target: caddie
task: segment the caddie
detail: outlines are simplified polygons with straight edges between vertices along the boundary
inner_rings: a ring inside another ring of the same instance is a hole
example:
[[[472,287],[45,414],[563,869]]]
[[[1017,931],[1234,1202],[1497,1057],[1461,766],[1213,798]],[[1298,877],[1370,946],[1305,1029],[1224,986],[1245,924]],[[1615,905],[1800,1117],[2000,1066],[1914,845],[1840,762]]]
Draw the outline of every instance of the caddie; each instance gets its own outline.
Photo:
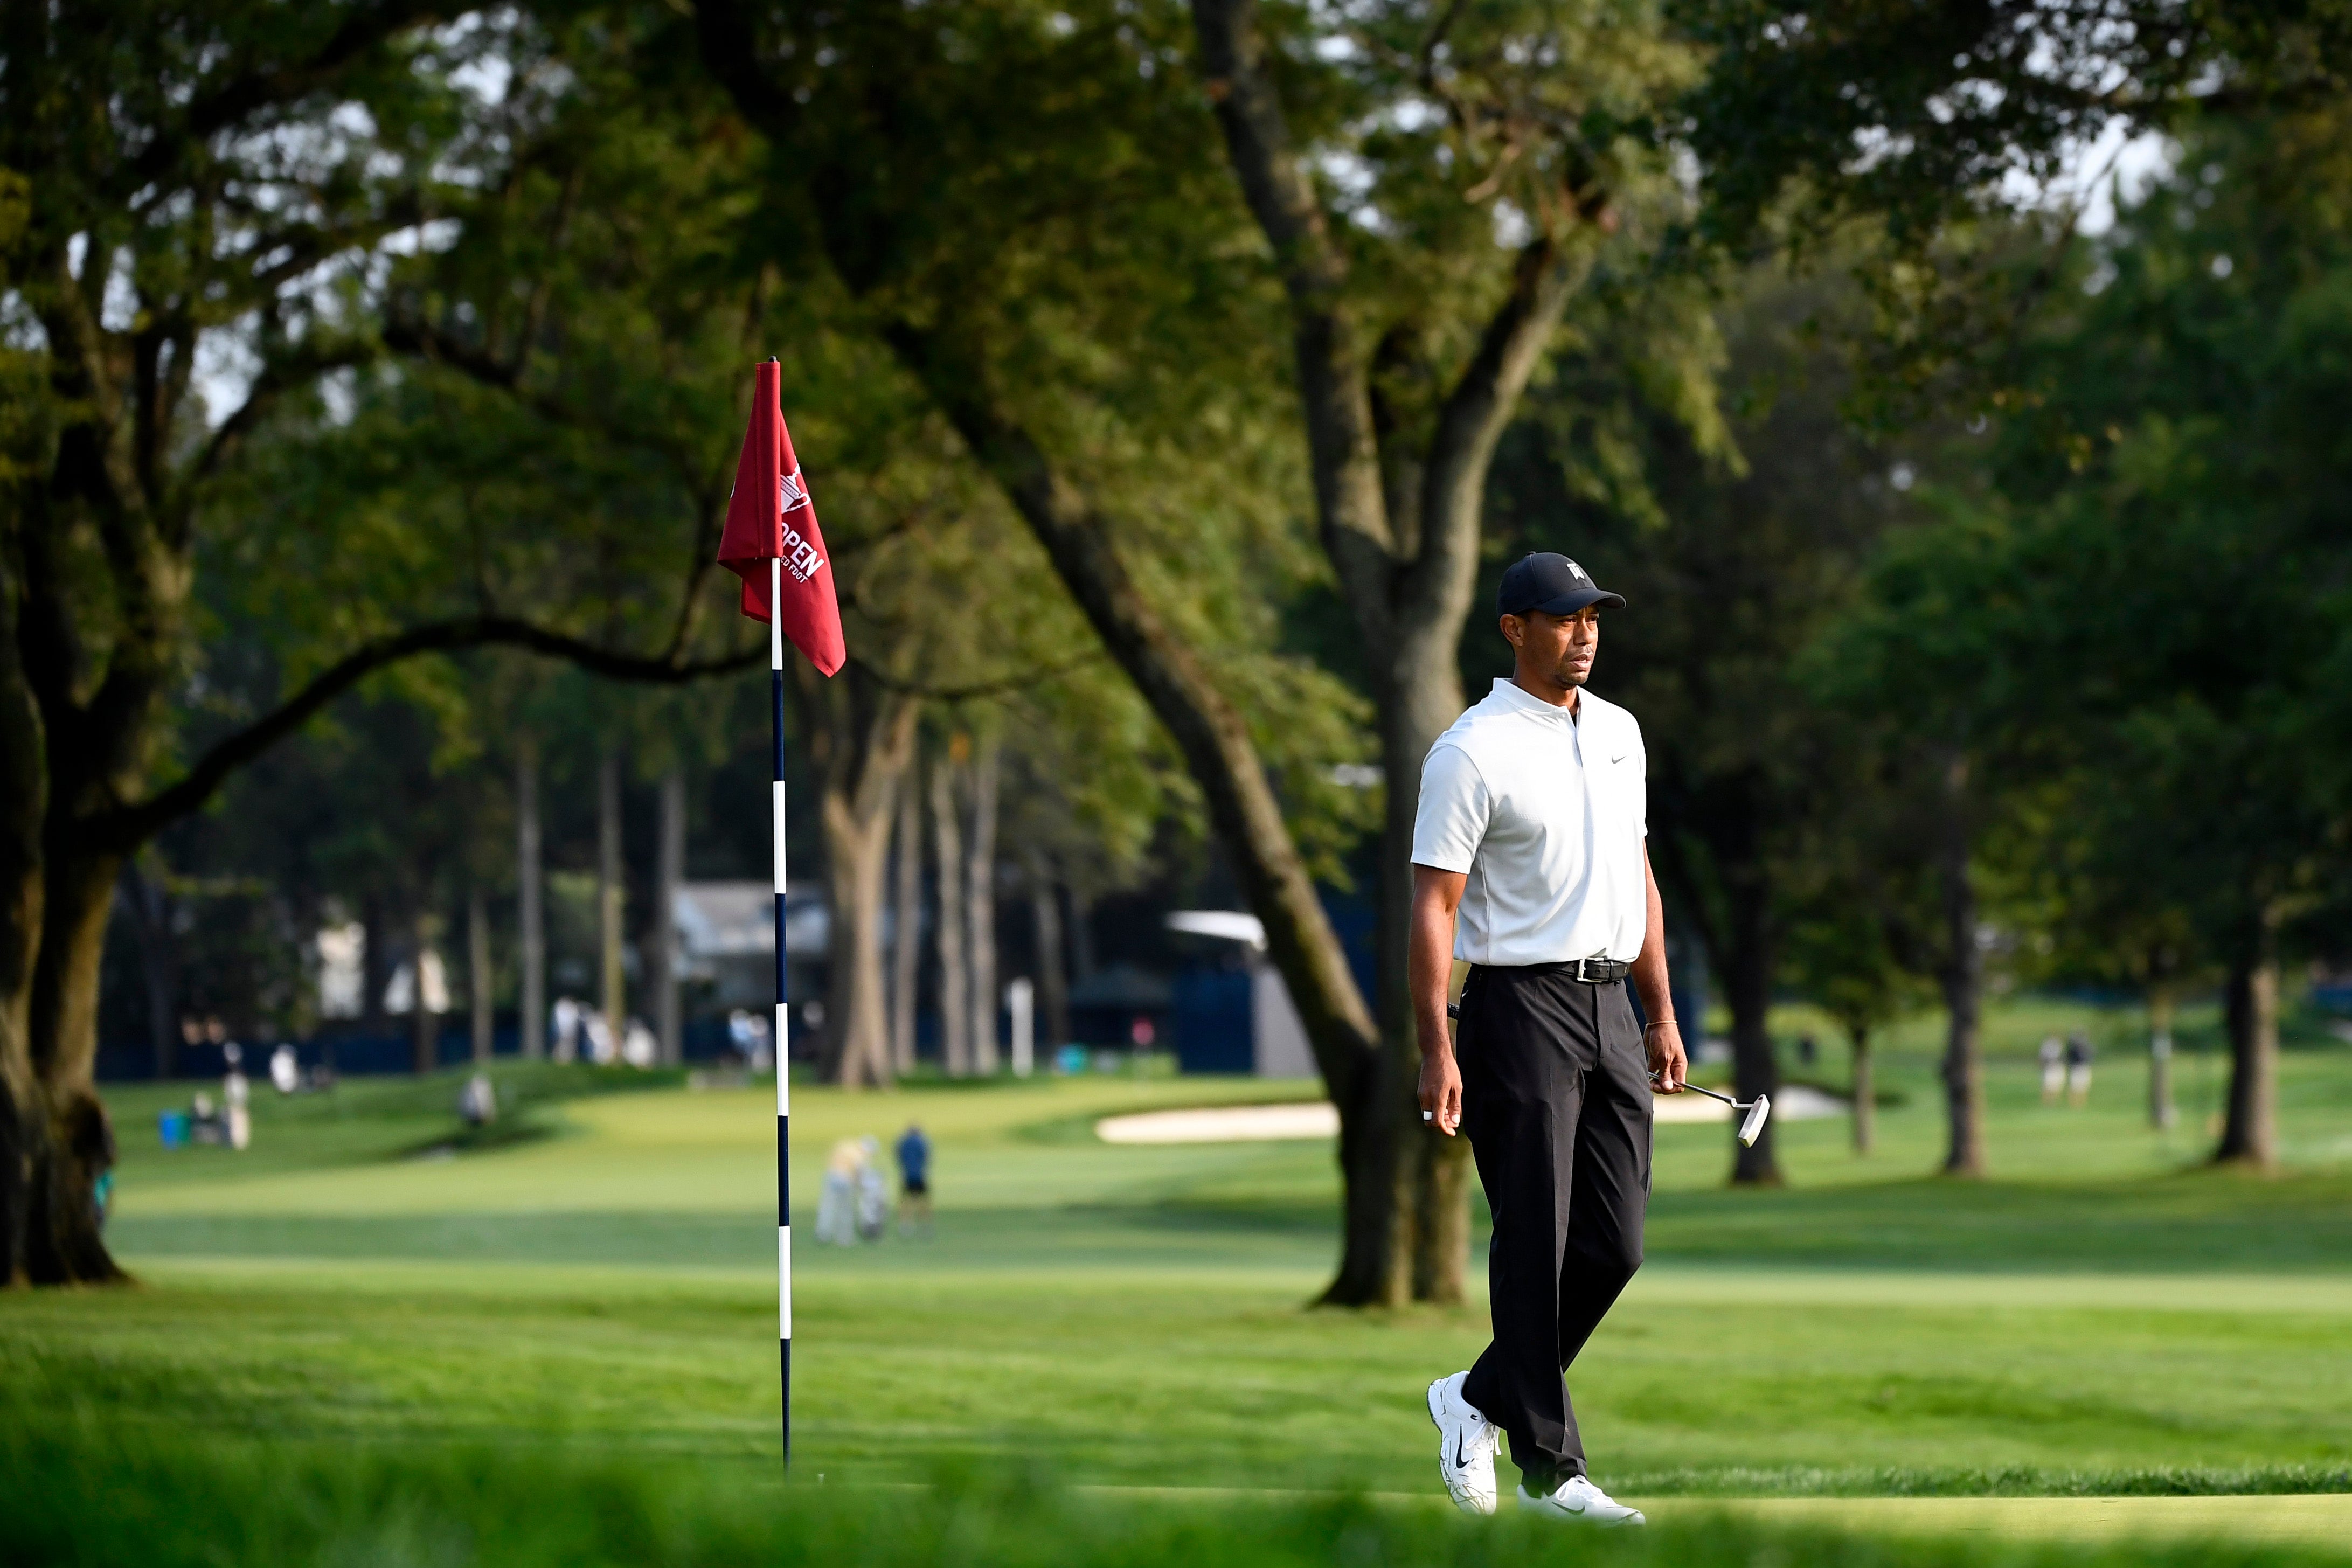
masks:
[[[1612,1525],[1645,1522],[1591,1482],[1564,1373],[1638,1268],[1651,1176],[1652,1091],[1680,1092],[1687,1069],[1669,990],[1661,900],[1646,852],[1645,750],[1634,716],[1586,689],[1600,643],[1600,613],[1625,605],[1563,554],[1531,553],[1506,571],[1496,605],[1515,669],[1437,740],[1424,762],[1414,835],[1409,979],[1423,1066],[1417,1089],[1423,1119],[1444,1135],[1466,1134],[1494,1219],[1489,1267],[1492,1342],[1470,1369],[1432,1382],[1426,1401],[1441,1436],[1441,1476],[1458,1507],[1482,1514],[1496,1509],[1496,1454],[1504,1433],[1519,1470],[1518,1506],[1551,1516]],[[1460,999],[1458,1043],[1447,1034],[1447,994],[1454,959],[1471,965]],[[1638,992],[1644,1024],[1636,1017],[1625,982]]]

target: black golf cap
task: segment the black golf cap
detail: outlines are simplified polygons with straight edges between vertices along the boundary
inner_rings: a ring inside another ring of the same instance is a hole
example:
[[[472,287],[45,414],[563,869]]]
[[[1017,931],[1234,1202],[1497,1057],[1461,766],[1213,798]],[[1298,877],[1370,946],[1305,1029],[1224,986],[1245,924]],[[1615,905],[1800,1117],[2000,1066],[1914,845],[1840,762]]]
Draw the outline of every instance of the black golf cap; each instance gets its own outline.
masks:
[[[1548,552],[1528,554],[1505,571],[1497,599],[1498,615],[1521,615],[1537,612],[1557,616],[1570,616],[1596,604],[1619,610],[1626,605],[1622,596],[1600,588],[1580,564],[1561,554]]]

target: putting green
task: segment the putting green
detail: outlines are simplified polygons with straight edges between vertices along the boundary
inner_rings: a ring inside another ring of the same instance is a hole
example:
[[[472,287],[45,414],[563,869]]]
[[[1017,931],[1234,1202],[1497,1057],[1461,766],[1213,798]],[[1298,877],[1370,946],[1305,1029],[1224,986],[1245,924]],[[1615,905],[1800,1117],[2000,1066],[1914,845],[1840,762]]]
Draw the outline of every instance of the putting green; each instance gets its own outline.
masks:
[[[2042,1542],[2147,1541],[2168,1542],[2210,1540],[2242,1547],[2263,1544],[2352,1548],[2352,1492],[2254,1496],[2152,1497],[1856,1498],[1648,1498],[1622,1495],[1619,1500],[1642,1510],[1652,1524],[1686,1526],[1727,1517],[1779,1528],[1822,1527],[1893,1537],[1989,1537]],[[1189,1501],[1222,1506],[1253,1500],[1301,1500],[1322,1495],[1295,1491],[1108,1486],[1079,1489],[1087,1492],[1181,1505]],[[1373,1494],[1383,1506],[1450,1514],[1454,1505],[1433,1487],[1427,1491]],[[1507,1498],[1506,1516],[1516,1508]]]
[[[1654,1521],[1683,1521],[1726,1512],[1769,1524],[1826,1526],[1879,1534],[1917,1536],[1983,1535],[2033,1540],[2103,1541],[2133,1538],[2169,1542],[2205,1538],[2245,1547],[2258,1543],[2345,1548],[2352,1544],[2352,1494],[2281,1496],[2099,1498],[1660,1500],[1638,1502]]]

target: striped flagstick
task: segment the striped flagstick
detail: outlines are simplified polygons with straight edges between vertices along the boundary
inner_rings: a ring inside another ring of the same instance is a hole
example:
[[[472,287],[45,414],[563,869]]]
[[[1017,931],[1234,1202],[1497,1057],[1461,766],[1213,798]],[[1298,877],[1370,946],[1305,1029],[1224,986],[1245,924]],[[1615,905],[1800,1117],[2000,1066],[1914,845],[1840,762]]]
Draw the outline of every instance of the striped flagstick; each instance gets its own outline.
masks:
[[[787,639],[826,678],[837,673],[847,658],[838,609],[815,510],[782,418],[780,390],[781,364],[772,357],[757,368],[750,418],[719,544],[718,562],[742,580],[741,613],[769,624],[772,659],[772,832],[774,860],[774,946],[776,996],[773,1033],[777,1089],[777,1205],[779,1244],[779,1333],[783,1463],[790,1467],[791,1420],[792,1263],[789,1177],[789,1030],[786,942],[787,858],[784,715],[784,649]]]
[[[783,1462],[788,1468],[791,1456],[792,1311],[792,1235],[789,1207],[789,1089],[786,927],[786,799],[783,712],[783,637],[781,615],[772,613],[770,620],[772,657],[772,825],[774,852],[774,936],[776,1003],[773,1037],[777,1089],[776,1150],[779,1231],[780,1352]],[[770,606],[781,605],[782,560],[770,559]]]

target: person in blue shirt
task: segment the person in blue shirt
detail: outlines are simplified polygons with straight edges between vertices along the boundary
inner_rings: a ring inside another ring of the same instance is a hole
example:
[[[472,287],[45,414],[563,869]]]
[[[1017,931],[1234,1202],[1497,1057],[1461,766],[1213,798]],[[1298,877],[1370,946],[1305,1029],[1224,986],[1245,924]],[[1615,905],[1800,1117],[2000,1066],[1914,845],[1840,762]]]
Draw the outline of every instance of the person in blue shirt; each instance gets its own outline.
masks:
[[[901,1194],[898,1219],[902,1234],[919,1233],[929,1236],[932,1228],[932,1208],[928,1174],[932,1145],[919,1125],[911,1122],[895,1146],[895,1154],[901,1176]]]

